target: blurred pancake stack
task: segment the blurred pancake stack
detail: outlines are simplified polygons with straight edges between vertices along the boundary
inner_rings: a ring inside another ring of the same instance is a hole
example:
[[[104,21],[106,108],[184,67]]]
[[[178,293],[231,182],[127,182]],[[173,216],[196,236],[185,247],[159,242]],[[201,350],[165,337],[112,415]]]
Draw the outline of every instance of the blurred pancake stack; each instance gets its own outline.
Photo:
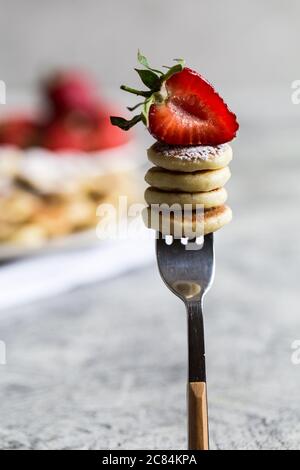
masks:
[[[0,120],[0,241],[1,245],[14,244],[23,245],[27,247],[39,247],[51,240],[95,227],[98,221],[96,211],[99,204],[105,202],[115,204],[120,194],[131,197],[135,191],[132,179],[135,162],[131,157],[134,152],[134,144],[130,133],[125,133],[110,124],[109,116],[116,110],[97,95],[97,87],[82,73],[75,71],[68,71],[54,74],[42,84],[42,92],[43,102],[40,110],[33,112],[5,113]]]

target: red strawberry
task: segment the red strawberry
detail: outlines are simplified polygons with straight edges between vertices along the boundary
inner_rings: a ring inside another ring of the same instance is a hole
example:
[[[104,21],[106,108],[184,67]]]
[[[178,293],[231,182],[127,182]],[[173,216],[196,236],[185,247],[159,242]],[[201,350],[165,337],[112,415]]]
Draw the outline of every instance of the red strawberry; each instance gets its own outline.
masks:
[[[98,108],[97,113],[96,120],[91,122],[79,119],[72,113],[58,119],[56,118],[45,127],[41,141],[42,146],[54,151],[59,150],[68,150],[95,151],[118,146],[128,142],[130,137],[117,128],[111,125],[109,118],[109,112],[107,109],[104,113],[104,108]]]
[[[109,118],[109,114],[105,115],[99,117],[98,124],[96,128],[93,130],[91,132],[89,144],[89,150],[94,151],[101,150],[115,147],[126,144],[130,139],[130,135],[124,133],[117,127],[112,125]]]
[[[0,144],[10,145],[14,145],[20,148],[26,148],[35,144],[36,143],[39,129],[38,130],[38,125],[34,120],[34,119],[26,115],[20,115],[15,117],[9,117],[4,120],[0,122]]]
[[[46,82],[45,92],[56,114],[60,114],[70,112],[72,111],[79,112],[88,116],[94,117],[96,113],[99,100],[98,97],[96,87],[83,73],[76,71],[67,71],[63,72],[58,72]]]
[[[90,130],[86,128],[82,128],[69,126],[63,121],[56,121],[47,126],[44,131],[41,142],[42,146],[50,150],[56,151],[63,150],[72,150],[83,151],[87,150],[88,146]]]
[[[157,139],[171,145],[218,145],[232,140],[236,135],[239,126],[235,116],[210,84],[197,72],[185,67],[183,59],[177,59],[178,64],[172,67],[165,73],[150,67],[146,58],[138,52],[138,60],[146,69],[136,69],[140,77],[149,90],[141,91],[122,85],[121,89],[140,96],[144,96],[145,101],[132,108],[127,108],[132,111],[140,105],[144,106],[141,113],[128,120],[117,117],[111,117],[112,124],[121,128],[126,131],[140,121],[147,125],[150,133]]]
[[[215,91],[213,87],[199,74],[188,68],[184,68],[181,72],[175,74],[165,82],[167,97],[162,103],[155,103],[150,107],[149,116],[149,131],[155,138],[166,143],[176,145],[216,145],[231,141],[236,135],[238,128],[236,117],[228,108],[222,99]]]

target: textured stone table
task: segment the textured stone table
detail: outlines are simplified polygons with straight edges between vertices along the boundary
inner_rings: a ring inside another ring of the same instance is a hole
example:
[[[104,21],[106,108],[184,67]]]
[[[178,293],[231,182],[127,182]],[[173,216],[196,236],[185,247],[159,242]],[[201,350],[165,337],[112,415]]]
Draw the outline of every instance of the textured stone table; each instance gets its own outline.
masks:
[[[7,449],[134,449],[185,448],[186,327],[184,307],[162,284],[154,265],[106,283],[96,284],[11,311],[11,321],[2,322],[0,337],[7,343],[8,365],[0,367],[0,401],[1,405],[0,437],[1,447]],[[300,448],[300,409],[299,405],[300,367],[291,363],[291,343],[300,336],[299,285],[299,174],[300,164],[298,126],[278,123],[268,130],[246,124],[235,147],[236,158],[232,166],[234,177],[229,187],[236,220],[216,236],[217,268],[214,287],[207,298],[205,307],[211,441],[212,449],[279,449]]]

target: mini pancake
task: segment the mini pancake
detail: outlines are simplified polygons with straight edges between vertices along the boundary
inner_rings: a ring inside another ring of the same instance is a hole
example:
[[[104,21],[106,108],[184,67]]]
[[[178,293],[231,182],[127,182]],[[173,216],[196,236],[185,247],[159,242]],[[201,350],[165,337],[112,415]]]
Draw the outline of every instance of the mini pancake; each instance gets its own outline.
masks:
[[[206,208],[210,208],[214,207],[221,206],[226,202],[227,198],[227,192],[225,188],[221,188],[206,192],[189,193],[185,192],[170,192],[162,191],[152,187],[146,189],[144,197],[148,205],[155,204],[166,204],[170,206],[174,204],[178,204],[182,206],[187,204],[192,205],[194,209],[196,204],[202,205]]]
[[[217,146],[170,146],[161,142],[157,142],[148,149],[148,159],[157,166],[171,171],[192,172],[203,170],[212,170],[226,167],[232,159],[232,150],[229,144],[224,144]]]
[[[219,207],[206,210],[204,212],[198,214],[194,211],[183,215],[176,215],[172,212],[170,212],[170,220],[166,219],[167,216],[156,210],[149,207],[145,208],[142,213],[144,222],[147,227],[158,231],[164,235],[172,235],[176,238],[188,237],[192,239],[198,237],[217,231],[232,220],[232,210],[227,206],[224,205]]]
[[[211,191],[224,186],[230,178],[231,174],[229,168],[227,167],[215,170],[207,170],[190,173],[169,171],[158,167],[153,167],[145,174],[145,181],[151,186],[166,191],[173,191],[186,192],[190,193]]]

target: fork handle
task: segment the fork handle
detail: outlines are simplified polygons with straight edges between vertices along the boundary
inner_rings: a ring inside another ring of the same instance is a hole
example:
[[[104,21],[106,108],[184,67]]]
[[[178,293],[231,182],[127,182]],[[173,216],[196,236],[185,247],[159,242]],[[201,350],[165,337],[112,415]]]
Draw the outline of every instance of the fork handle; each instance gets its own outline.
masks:
[[[207,407],[207,401],[206,382],[190,382],[188,386],[188,446],[189,450],[209,450],[208,416]]]

